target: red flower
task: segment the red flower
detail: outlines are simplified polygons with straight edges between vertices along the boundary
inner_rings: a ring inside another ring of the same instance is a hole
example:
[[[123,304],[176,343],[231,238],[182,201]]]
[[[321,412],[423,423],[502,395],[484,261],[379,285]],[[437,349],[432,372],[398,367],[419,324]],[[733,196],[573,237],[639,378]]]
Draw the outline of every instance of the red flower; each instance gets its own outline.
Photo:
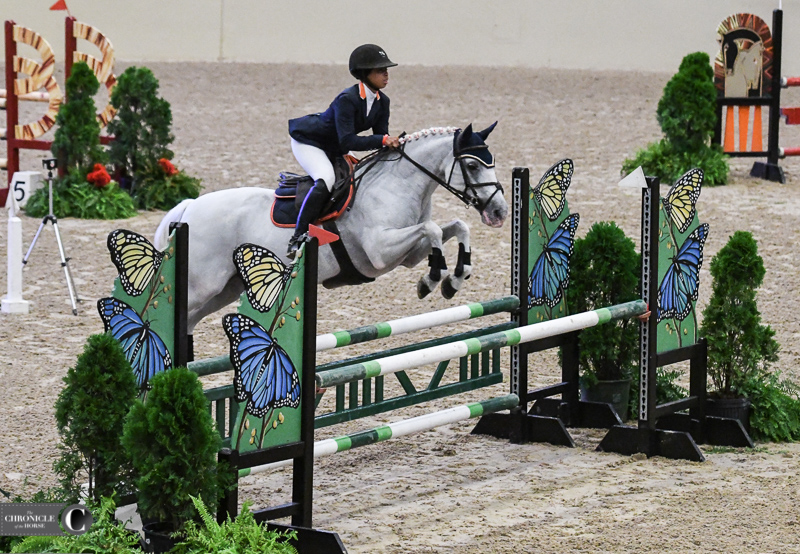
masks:
[[[171,162],[171,161],[165,158],[158,159],[158,164],[167,175],[167,176],[171,176],[180,173]]]
[[[93,185],[98,188],[102,188],[110,183],[111,179],[106,169],[103,165],[98,163],[94,165],[94,171],[90,172],[87,176],[87,181]]]

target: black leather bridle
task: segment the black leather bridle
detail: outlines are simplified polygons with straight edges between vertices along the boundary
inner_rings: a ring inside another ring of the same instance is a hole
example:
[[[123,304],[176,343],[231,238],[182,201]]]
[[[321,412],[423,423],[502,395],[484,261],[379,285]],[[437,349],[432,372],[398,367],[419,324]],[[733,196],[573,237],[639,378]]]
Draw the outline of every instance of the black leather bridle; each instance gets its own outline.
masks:
[[[459,145],[458,136],[456,135],[453,142],[453,161],[447,181],[441,178],[412,158],[405,151],[406,141],[396,150],[381,149],[363,158],[358,164],[356,169],[361,170],[355,178],[355,185],[357,189],[363,176],[378,162],[390,161],[382,155],[388,152],[396,152],[437,183],[449,191],[466,205],[475,207],[481,215],[486,207],[492,200],[496,194],[503,194],[503,187],[498,181],[490,182],[469,183],[466,161],[472,159],[480,163],[485,167],[490,168],[494,167],[493,159],[491,164],[471,153],[488,148],[487,144],[474,145],[463,147]],[[451,185],[457,162],[459,165],[465,185],[464,190],[459,190]],[[496,191],[482,204],[476,189],[487,186],[494,186]]]
[[[488,164],[480,158],[470,153],[482,149],[489,149],[486,144],[464,147],[459,147],[457,136],[454,141],[453,154],[454,158],[447,181],[439,177],[412,158],[405,151],[405,142],[398,150],[400,155],[433,180],[453,194],[466,205],[475,207],[481,215],[497,193],[503,194],[503,187],[498,181],[488,182],[469,183],[466,165],[466,159],[473,159],[490,169],[494,164]],[[464,190],[459,190],[452,186],[451,183],[457,162],[460,167],[465,186]],[[481,203],[476,189],[487,186],[494,186],[495,190],[485,202]]]

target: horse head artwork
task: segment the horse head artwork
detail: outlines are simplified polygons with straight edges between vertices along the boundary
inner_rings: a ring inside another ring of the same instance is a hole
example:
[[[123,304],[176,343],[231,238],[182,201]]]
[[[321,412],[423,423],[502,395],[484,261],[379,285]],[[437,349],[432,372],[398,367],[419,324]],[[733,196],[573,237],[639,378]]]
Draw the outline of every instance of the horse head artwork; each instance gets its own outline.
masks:
[[[464,129],[432,128],[404,136],[400,149],[382,149],[356,168],[355,178],[360,181],[355,202],[335,221],[340,241],[320,247],[318,281],[328,288],[371,281],[399,266],[412,267],[428,258],[430,268],[417,284],[418,297],[423,298],[441,284],[442,295],[450,299],[472,274],[470,232],[466,222],[456,219],[440,226],[431,220],[433,192],[441,185],[462,202],[478,211],[484,224],[500,228],[509,211],[495,172],[494,159],[485,141],[496,124],[476,133],[471,124]],[[275,190],[255,187],[245,187],[218,191],[181,202],[166,215],[156,230],[155,246],[165,246],[170,222],[189,223],[188,329],[190,334],[201,319],[236,300],[244,290],[231,257],[233,252],[241,243],[254,243],[275,252],[284,252],[293,230],[272,225],[269,214],[275,198]],[[442,245],[454,236],[459,244],[458,258],[452,272],[447,272]]]
[[[745,48],[738,48],[731,52],[726,51],[726,55],[735,55],[732,68],[725,77],[725,97],[750,97],[750,91],[755,91],[757,96],[761,96],[761,82],[764,47],[760,40]]]

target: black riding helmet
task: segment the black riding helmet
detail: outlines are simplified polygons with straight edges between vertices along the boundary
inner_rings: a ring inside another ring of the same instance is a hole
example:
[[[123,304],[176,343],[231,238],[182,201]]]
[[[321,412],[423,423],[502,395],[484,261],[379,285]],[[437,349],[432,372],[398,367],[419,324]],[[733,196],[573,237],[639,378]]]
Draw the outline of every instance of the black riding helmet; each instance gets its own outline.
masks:
[[[379,69],[397,66],[398,65],[390,60],[383,49],[377,45],[373,44],[365,44],[356,48],[351,54],[349,60],[349,71],[356,79],[363,80],[369,72],[374,69]]]

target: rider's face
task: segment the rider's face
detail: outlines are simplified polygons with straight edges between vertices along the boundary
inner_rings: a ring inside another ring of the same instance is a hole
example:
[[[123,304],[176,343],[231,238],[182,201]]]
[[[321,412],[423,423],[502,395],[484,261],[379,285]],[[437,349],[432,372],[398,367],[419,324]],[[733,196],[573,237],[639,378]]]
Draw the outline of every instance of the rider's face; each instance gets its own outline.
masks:
[[[388,68],[372,69],[366,79],[366,84],[374,91],[380,90],[386,87],[389,79],[388,74]]]

